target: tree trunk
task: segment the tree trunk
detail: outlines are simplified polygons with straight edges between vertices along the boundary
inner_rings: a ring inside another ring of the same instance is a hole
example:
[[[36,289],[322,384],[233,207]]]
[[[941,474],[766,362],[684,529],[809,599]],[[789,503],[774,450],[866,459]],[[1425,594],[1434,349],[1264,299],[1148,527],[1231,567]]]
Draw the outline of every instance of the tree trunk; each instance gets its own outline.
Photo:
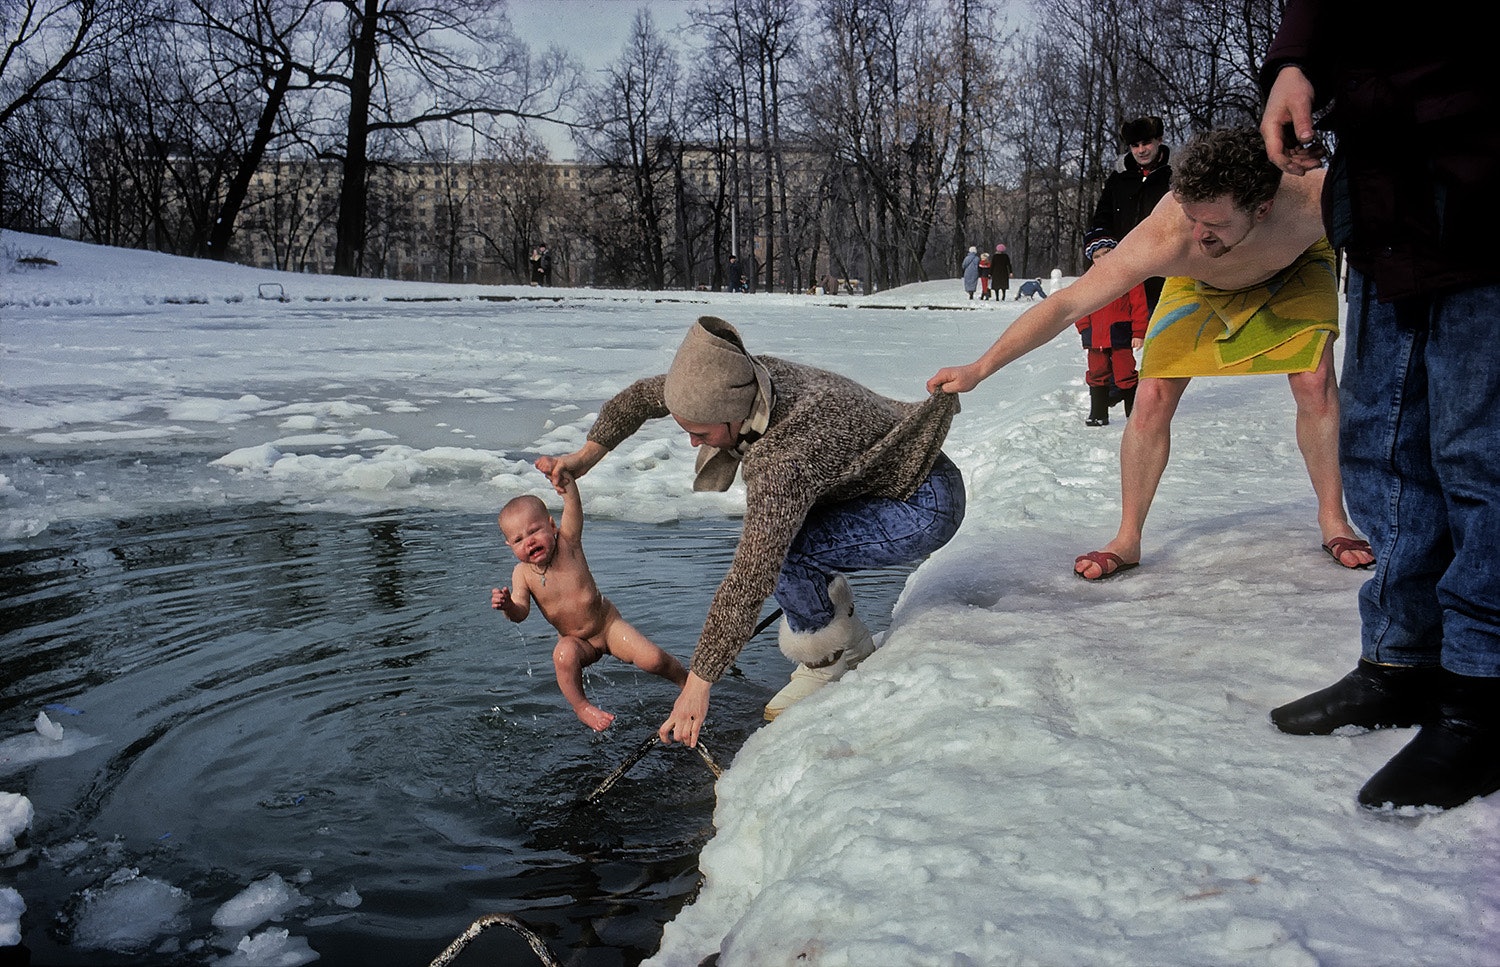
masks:
[[[361,273],[365,240],[368,161],[369,114],[378,35],[379,0],[364,0],[351,73],[348,129],[337,225],[334,272],[339,275],[357,276]]]
[[[249,147],[228,185],[224,199],[209,233],[206,256],[213,259],[228,260],[236,222],[253,177],[263,161],[266,149],[275,132],[275,121],[290,85],[293,64],[288,60],[281,65],[274,78]]]

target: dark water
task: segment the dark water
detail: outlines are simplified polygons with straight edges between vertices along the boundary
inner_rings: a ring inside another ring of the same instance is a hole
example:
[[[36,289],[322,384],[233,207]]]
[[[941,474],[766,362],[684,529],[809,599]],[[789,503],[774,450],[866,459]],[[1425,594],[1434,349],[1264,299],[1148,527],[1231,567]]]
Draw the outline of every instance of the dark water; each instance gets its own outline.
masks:
[[[18,769],[0,762],[0,789],[29,796],[37,814],[21,861],[0,874],[26,901],[22,950],[36,965],[202,964],[226,953],[209,918],[223,903],[266,874],[277,873],[310,901],[273,925],[307,940],[323,965],[426,964],[481,914],[512,913],[542,935],[565,964],[634,965],[656,950],[662,929],[698,889],[697,853],[712,833],[713,777],[699,756],[678,747],[653,751],[595,807],[574,806],[664,720],[675,694],[670,684],[606,658],[585,682],[593,701],[619,716],[612,731],[598,737],[577,722],[558,694],[549,659],[555,636],[538,615],[516,627],[489,608],[489,588],[506,580],[512,563],[487,517],[404,511],[361,517],[303,512],[265,504],[55,527],[37,538],[0,545],[0,738],[27,733],[42,708],[69,732],[102,740],[95,747]],[[738,521],[696,521],[658,526],[591,520],[584,540],[599,583],[633,624],[685,661],[738,535]],[[140,949],[81,947],[78,932],[85,896],[123,868],[190,894],[183,916]],[[727,766],[790,669],[767,631],[742,653],[737,674],[716,685],[706,746]],[[854,576],[856,595],[874,630],[883,630],[906,573],[895,570]],[[493,928],[468,947],[457,964],[533,964],[538,960],[515,933]],[[352,888],[361,900],[352,910],[334,901]]]

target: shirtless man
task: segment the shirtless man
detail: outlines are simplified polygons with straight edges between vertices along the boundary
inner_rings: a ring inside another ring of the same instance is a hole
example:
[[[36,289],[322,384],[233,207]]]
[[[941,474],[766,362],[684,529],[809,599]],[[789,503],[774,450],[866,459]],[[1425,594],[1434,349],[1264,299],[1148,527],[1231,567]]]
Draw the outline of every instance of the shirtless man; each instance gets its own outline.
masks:
[[[1178,277],[1232,293],[1264,287],[1280,291],[1282,273],[1299,273],[1287,290],[1326,286],[1332,318],[1314,320],[1318,328],[1337,331],[1336,283],[1325,241],[1320,205],[1323,171],[1287,180],[1267,158],[1259,132],[1248,128],[1209,132],[1191,142],[1175,165],[1172,191],[1121,242],[1109,258],[1051,298],[1024,312],[974,363],[943,368],[927,382],[928,391],[965,392],[1013,361],[1049,341],[1075,320],[1093,312],[1152,276]],[[1118,533],[1103,549],[1077,557],[1074,572],[1086,580],[1104,579],[1140,563],[1143,525],[1169,456],[1171,419],[1190,380],[1185,377],[1151,378],[1151,339],[1148,335],[1134,410],[1123,434],[1121,446],[1122,515]],[[1318,520],[1324,548],[1343,567],[1362,568],[1374,563],[1367,543],[1357,538],[1345,514],[1337,447],[1339,416],[1331,337],[1307,371],[1288,373],[1297,410],[1296,435],[1318,501]],[[1165,300],[1151,324],[1154,335],[1167,307]]]
[[[676,658],[662,650],[623,619],[614,604],[601,594],[586,562],[581,542],[583,519],[582,504],[576,482],[566,473],[558,475],[557,491],[564,499],[561,527],[550,516],[544,503],[534,495],[523,495],[508,502],[498,516],[499,530],[518,561],[509,587],[492,589],[492,606],[518,624],[528,616],[532,602],[560,635],[552,656],[559,688],[579,719],[595,731],[604,731],[616,717],[589,702],[583,689],[582,670],[608,654],[668,680],[680,688],[686,681],[686,669]],[[554,458],[538,458],[537,468],[552,477]]]

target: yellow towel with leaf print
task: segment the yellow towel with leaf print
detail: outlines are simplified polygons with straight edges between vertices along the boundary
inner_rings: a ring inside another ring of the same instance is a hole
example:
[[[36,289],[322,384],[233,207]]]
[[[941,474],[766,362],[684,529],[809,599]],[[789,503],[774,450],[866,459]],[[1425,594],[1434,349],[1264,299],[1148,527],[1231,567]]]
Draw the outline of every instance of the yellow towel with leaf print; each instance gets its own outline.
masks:
[[[1188,277],[1168,277],[1147,330],[1139,376],[1149,378],[1301,372],[1316,369],[1328,342],[1339,334],[1336,267],[1333,248],[1323,238],[1268,281],[1241,290],[1223,291]]]

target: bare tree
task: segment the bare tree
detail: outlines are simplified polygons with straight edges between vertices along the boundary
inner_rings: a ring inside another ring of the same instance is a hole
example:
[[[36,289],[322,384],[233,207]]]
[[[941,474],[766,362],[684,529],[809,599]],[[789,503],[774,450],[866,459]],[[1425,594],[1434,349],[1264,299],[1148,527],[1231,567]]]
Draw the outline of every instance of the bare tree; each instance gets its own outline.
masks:
[[[1259,117],[1260,101],[1257,79],[1261,56],[1270,45],[1280,20],[1282,1],[1273,0],[1157,0],[1144,11],[1145,30],[1132,37],[1132,54],[1140,72],[1162,92],[1162,102],[1192,130],[1206,130],[1222,126],[1252,122]]]
[[[711,58],[723,67],[716,83],[731,88],[735,122],[731,196],[736,230],[754,235],[759,224],[757,259],[766,273],[765,287],[773,288],[780,253],[780,275],[785,285],[797,288],[799,268],[790,241],[793,215],[789,194],[792,188],[787,175],[784,131],[790,90],[795,90],[797,79],[790,75],[800,51],[799,39],[807,29],[806,15],[799,0],[719,0],[695,11],[693,21],[706,39]],[[739,238],[735,238],[731,250],[743,256]]]
[[[347,91],[348,103],[342,152],[344,175],[340,193],[335,272],[355,276],[361,271],[365,232],[365,193],[370,171],[370,138],[382,132],[410,132],[441,121],[472,125],[485,118],[554,119],[578,88],[576,72],[558,51],[534,58],[489,0],[337,0],[345,14],[349,43],[340,72],[325,79]]]
[[[619,264],[639,263],[648,289],[665,288],[668,263],[666,244],[670,218],[667,206],[673,192],[671,180],[682,149],[675,120],[679,67],[671,48],[657,30],[648,9],[638,10],[624,50],[589,99],[591,131],[579,141],[587,156],[605,167],[614,177],[614,187],[627,214],[623,245],[602,240]]]
[[[820,67],[806,87],[807,113],[814,139],[837,160],[836,204],[848,209],[848,226],[864,243],[864,279],[885,287],[927,277],[927,258],[941,208],[948,204],[961,125],[956,66],[959,59],[951,10],[931,0],[836,0],[822,7],[817,42]]]
[[[557,211],[564,200],[561,189],[548,164],[549,155],[543,142],[524,125],[508,136],[490,142],[498,152],[479,183],[496,217],[491,223],[479,222],[475,227],[488,251],[509,271],[512,281],[525,282],[529,276],[528,254],[531,247],[543,239],[543,223],[547,213]],[[558,252],[554,257],[565,258],[566,252]]]
[[[280,152],[267,158],[258,172],[260,183],[254,200],[244,211],[242,236],[264,241],[271,253],[274,268],[292,271],[326,271],[326,267],[314,249],[321,230],[333,224],[337,211],[331,202],[338,175],[337,167],[331,162],[321,162],[306,154],[293,155],[288,152]]]
[[[725,257],[739,252],[737,203],[740,177],[739,105],[742,92],[737,84],[726,81],[739,73],[726,60],[730,52],[721,44],[707,44],[699,51],[691,80],[679,102],[683,108],[683,136],[700,158],[700,177],[710,179],[692,198],[693,208],[686,215],[690,237],[687,258],[693,262],[706,259],[710,264],[709,285],[716,292],[725,285]],[[696,235],[707,234],[706,252],[699,252],[695,246]]]
[[[186,0],[178,21],[184,30],[199,38],[204,54],[199,65],[202,77],[199,104],[215,105],[227,122],[221,128],[217,149],[225,155],[225,181],[215,200],[215,208],[202,253],[212,258],[231,259],[237,223],[254,179],[270,153],[308,135],[305,119],[292,114],[290,100],[299,92],[311,92],[322,84],[332,52],[323,51],[328,24],[321,19],[328,6],[325,0]]]
[[[9,0],[0,6],[0,35],[4,40],[4,49],[0,53],[0,128],[18,112],[40,98],[49,86],[68,79],[77,62],[108,49],[121,35],[129,32],[149,8],[116,0]]]
[[[67,148],[56,143],[51,119],[68,111],[69,85],[88,76],[92,64],[152,13],[152,2],[128,3],[123,0],[8,0],[0,5],[0,141],[0,222],[43,229],[60,215],[76,208],[78,192],[59,190],[56,174]]]

